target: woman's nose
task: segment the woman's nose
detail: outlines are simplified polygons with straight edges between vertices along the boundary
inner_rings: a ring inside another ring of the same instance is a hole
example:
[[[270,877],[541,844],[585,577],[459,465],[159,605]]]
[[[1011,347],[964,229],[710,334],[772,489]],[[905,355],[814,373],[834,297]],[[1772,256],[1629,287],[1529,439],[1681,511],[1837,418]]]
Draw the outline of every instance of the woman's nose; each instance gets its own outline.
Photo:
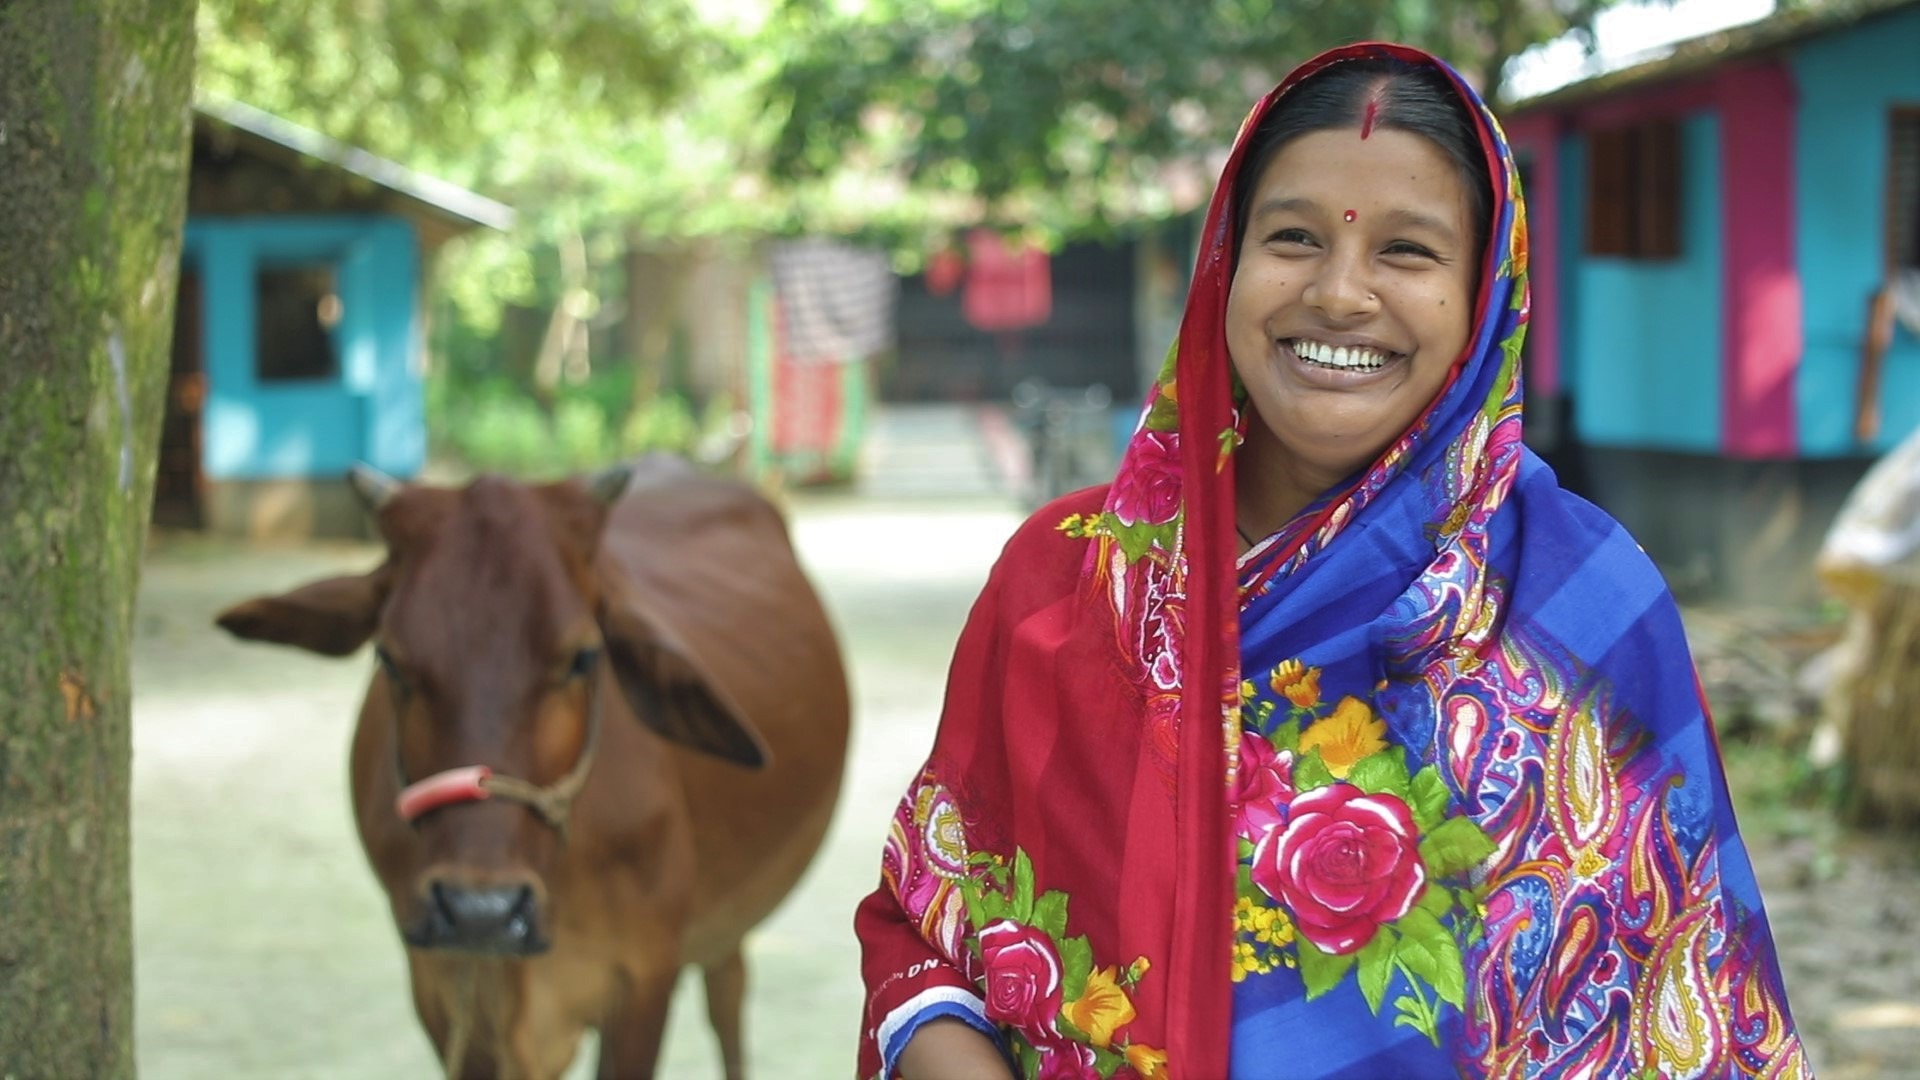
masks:
[[[1335,252],[1323,260],[1304,293],[1302,299],[1334,321],[1346,321],[1369,314],[1378,306],[1377,290],[1371,287],[1364,258],[1356,254]]]

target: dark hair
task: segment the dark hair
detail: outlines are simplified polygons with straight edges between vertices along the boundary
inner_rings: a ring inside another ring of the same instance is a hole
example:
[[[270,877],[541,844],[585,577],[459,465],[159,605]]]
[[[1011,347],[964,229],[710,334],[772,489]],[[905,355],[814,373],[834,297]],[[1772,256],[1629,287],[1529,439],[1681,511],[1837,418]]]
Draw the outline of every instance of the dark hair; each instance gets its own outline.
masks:
[[[1440,69],[1384,57],[1338,61],[1292,88],[1265,116],[1251,138],[1240,173],[1235,180],[1233,234],[1236,253],[1246,228],[1249,208],[1258,180],[1281,148],[1294,138],[1318,131],[1361,127],[1369,101],[1378,104],[1372,125],[1406,131],[1429,139],[1457,163],[1469,194],[1477,260],[1483,252],[1492,226],[1492,183],[1475,120],[1457,88]]]

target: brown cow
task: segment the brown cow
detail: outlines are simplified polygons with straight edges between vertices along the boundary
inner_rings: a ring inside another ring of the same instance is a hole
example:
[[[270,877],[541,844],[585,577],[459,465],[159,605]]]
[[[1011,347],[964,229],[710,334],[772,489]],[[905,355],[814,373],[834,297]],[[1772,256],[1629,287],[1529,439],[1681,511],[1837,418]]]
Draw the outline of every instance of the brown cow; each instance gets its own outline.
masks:
[[[779,513],[747,487],[703,476],[673,459],[649,458],[588,479],[536,487],[485,477],[458,491],[408,486],[360,469],[353,482],[376,512],[389,556],[377,569],[238,604],[218,619],[234,635],[345,656],[372,638],[378,662],[351,747],[351,787],[360,836],[407,946],[415,1007],[450,1076],[556,1078],[568,1065],[586,1028],[600,1030],[600,1077],[652,1076],[673,987],[683,965],[699,965],[729,1078],[742,1075],[743,936],[788,894],[822,841],[841,781],[848,731],[849,695],[834,633],[796,560]]]

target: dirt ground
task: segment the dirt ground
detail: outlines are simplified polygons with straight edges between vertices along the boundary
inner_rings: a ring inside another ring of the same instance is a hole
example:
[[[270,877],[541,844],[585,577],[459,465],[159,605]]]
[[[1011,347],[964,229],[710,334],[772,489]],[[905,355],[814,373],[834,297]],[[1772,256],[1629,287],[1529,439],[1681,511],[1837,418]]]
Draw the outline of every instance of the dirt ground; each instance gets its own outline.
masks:
[[[345,787],[345,750],[368,658],[337,661],[229,641],[210,626],[213,613],[235,599],[374,564],[378,553],[364,544],[257,549],[176,537],[158,539],[147,563],[139,606],[135,660],[134,852],[139,1066],[146,1080],[216,1077],[358,1078],[435,1076],[431,1054],[411,1015],[399,945],[350,828]],[[947,661],[965,612],[1017,516],[1002,501],[883,501],[819,498],[796,502],[793,532],[843,634],[856,693],[855,750],[839,815],[820,858],[794,895],[751,939],[748,1040],[757,1076],[850,1077],[860,994],[849,912],[876,879],[878,847],[889,812],[929,743]],[[1730,742],[1727,754],[1798,1020],[1822,1078],[1920,1077],[1920,862],[1915,841],[1846,834],[1822,811],[1790,802],[1794,759],[1776,751]],[[663,1057],[663,1076],[697,1078],[721,1075],[694,988],[682,988]]]

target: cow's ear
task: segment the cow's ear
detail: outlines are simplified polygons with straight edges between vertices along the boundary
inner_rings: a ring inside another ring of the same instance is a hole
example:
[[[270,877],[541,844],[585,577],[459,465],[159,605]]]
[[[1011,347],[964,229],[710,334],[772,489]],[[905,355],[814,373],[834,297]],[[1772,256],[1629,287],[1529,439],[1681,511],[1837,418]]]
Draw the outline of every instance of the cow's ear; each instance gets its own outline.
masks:
[[[608,660],[633,710],[642,721],[668,739],[749,768],[765,768],[771,755],[764,741],[725,692],[715,686],[689,648],[672,631],[631,604],[614,603],[603,608],[600,621]]]
[[[314,582],[280,595],[254,598],[228,608],[217,617],[216,624],[241,639],[288,645],[329,656],[349,656],[373,635],[386,590],[384,573],[378,571],[364,575],[336,577]]]

